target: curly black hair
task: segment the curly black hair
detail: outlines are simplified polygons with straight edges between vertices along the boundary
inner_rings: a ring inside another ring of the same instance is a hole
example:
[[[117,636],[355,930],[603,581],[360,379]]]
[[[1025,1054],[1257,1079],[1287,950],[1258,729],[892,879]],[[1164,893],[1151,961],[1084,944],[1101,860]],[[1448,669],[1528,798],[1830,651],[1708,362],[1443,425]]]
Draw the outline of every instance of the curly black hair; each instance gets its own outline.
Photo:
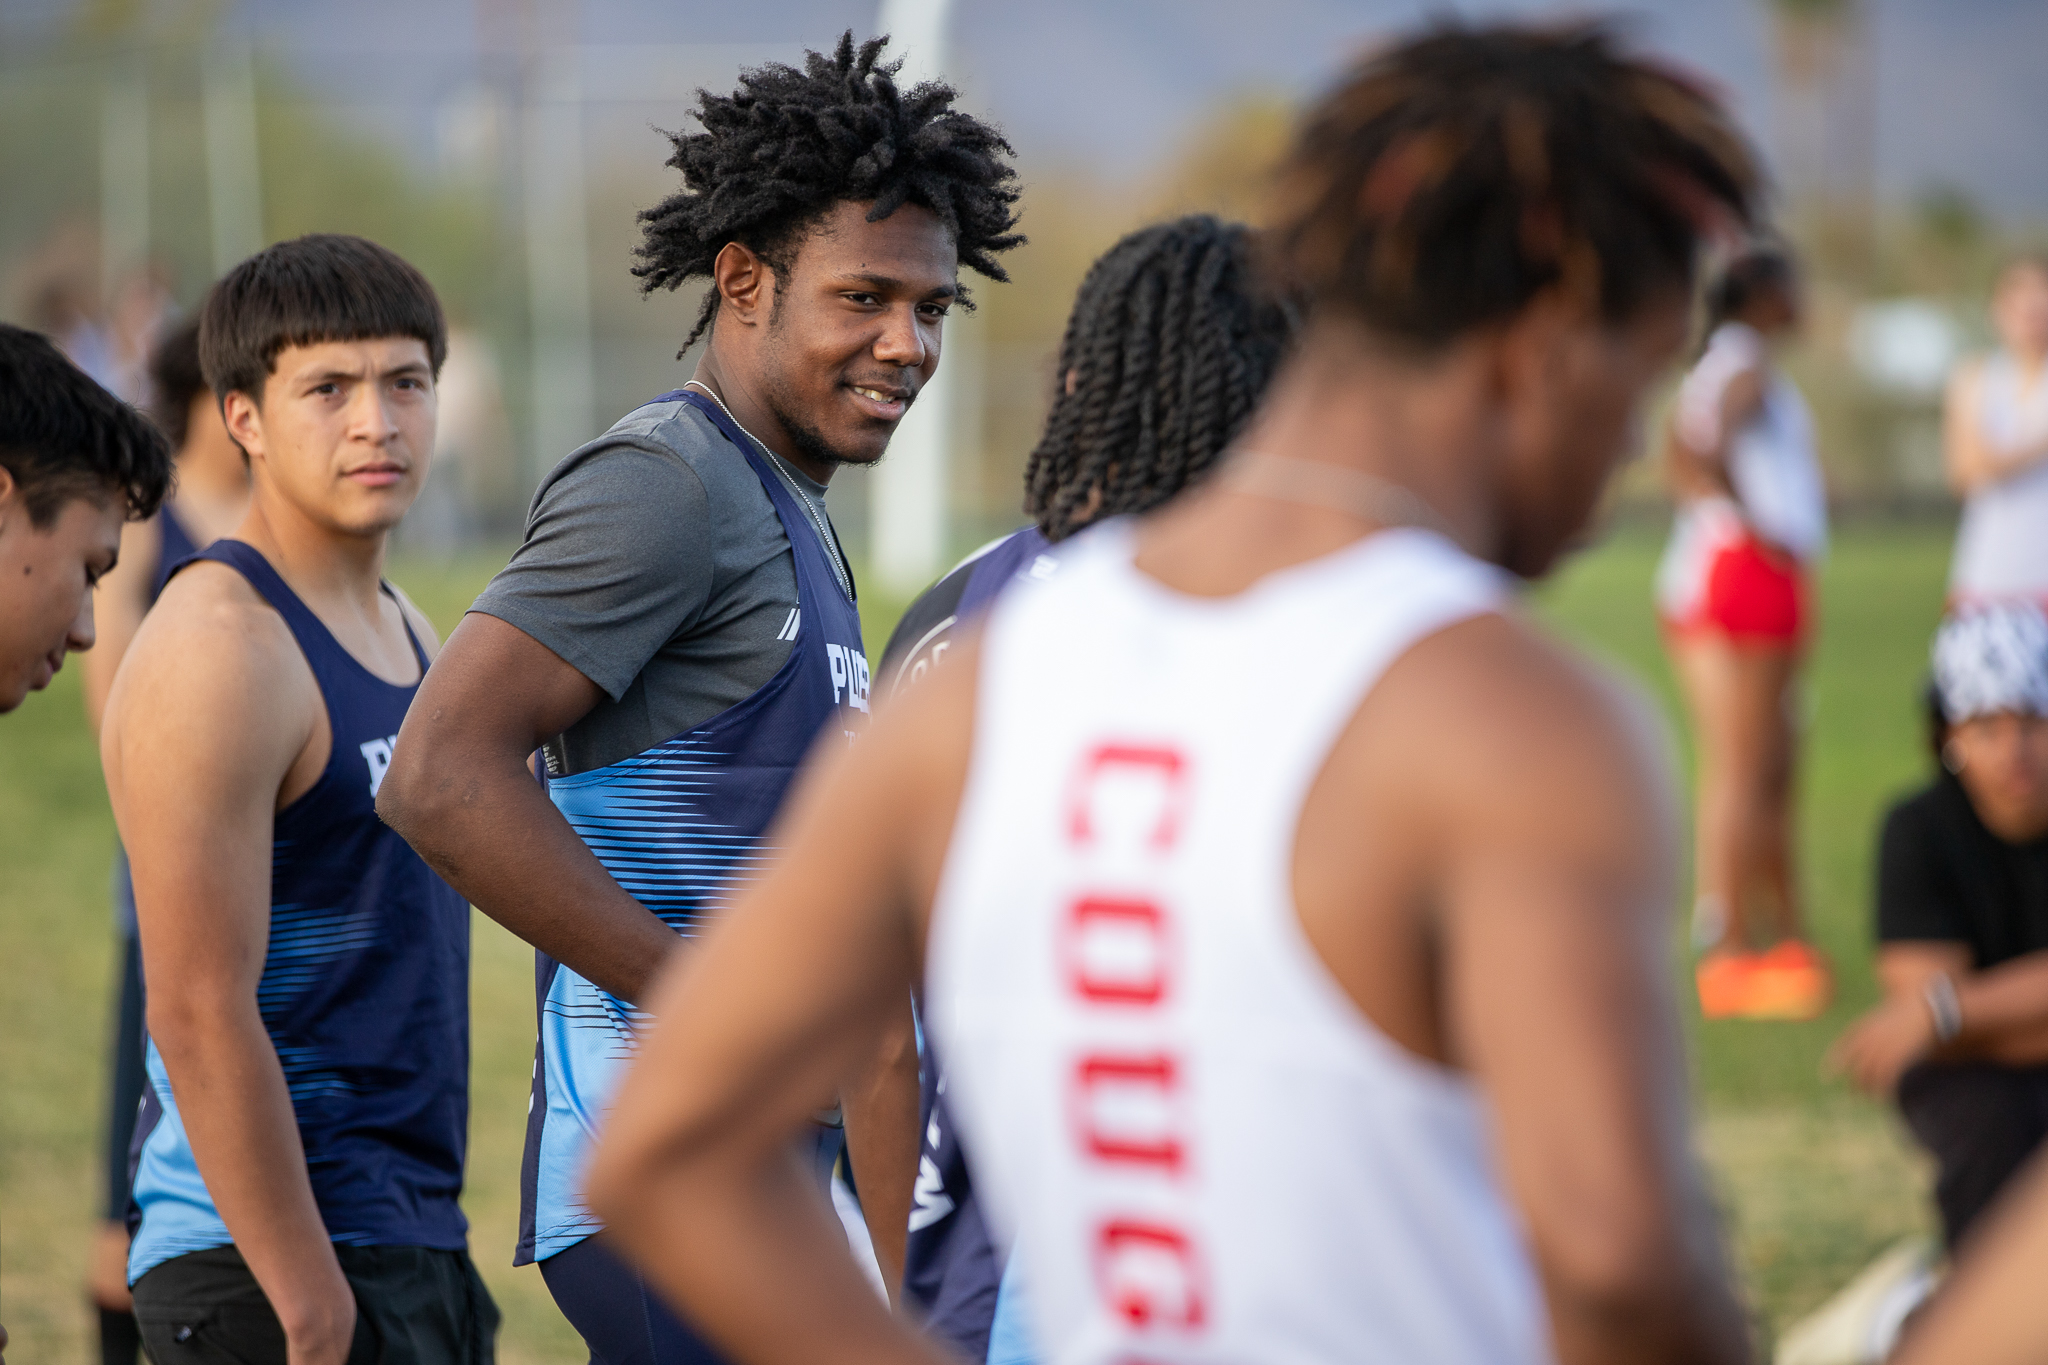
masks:
[[[902,90],[895,79],[903,60],[881,61],[887,36],[856,44],[849,29],[830,58],[808,51],[803,71],[779,62],[743,72],[733,95],[698,91],[701,133],[669,133],[675,154],[664,164],[683,173],[684,189],[638,215],[645,228],[633,272],[645,293],[709,274],[723,245],[737,241],[767,261],[780,281],[787,278],[793,245],[839,202],[873,202],[866,219],[877,222],[909,202],[935,212],[953,236],[960,262],[996,282],[1009,278],[994,256],[1024,241],[1016,232],[1014,150],[994,127],[952,107],[958,91],[935,80]],[[684,351],[706,331],[717,311],[719,294],[709,290]]]
[[[1101,517],[1144,512],[1168,499],[1208,470],[1247,421],[1293,340],[1297,309],[1262,286],[1250,259],[1250,231],[1203,214],[1139,230],[1123,238],[1092,266],[1079,289],[1062,344],[1053,405],[1026,472],[1026,509],[1049,540],[1059,541]]]

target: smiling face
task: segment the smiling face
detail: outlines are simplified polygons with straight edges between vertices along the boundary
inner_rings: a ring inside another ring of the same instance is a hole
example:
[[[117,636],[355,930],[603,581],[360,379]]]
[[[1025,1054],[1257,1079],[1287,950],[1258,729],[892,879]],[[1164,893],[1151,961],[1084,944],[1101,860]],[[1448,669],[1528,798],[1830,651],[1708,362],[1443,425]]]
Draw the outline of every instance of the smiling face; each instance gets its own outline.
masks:
[[[60,668],[66,652],[90,649],[95,639],[92,587],[116,562],[126,506],[110,489],[106,498],[73,497],[62,504],[46,527],[33,526],[19,488],[5,470],[0,468],[0,714],[18,707],[29,692],[45,688]]]
[[[806,465],[871,464],[881,458],[904,413],[937,369],[942,323],[958,293],[955,242],[935,213],[911,204],[874,223],[866,221],[867,203],[841,202],[797,246],[786,278],[777,280],[773,305],[755,358],[762,396]]]
[[[241,392],[230,392],[223,403],[227,429],[250,455],[256,500],[263,504],[280,502],[326,531],[358,537],[381,535],[398,522],[424,484],[434,441],[437,403],[427,345],[411,336],[322,342],[282,349],[265,383],[260,405]]]

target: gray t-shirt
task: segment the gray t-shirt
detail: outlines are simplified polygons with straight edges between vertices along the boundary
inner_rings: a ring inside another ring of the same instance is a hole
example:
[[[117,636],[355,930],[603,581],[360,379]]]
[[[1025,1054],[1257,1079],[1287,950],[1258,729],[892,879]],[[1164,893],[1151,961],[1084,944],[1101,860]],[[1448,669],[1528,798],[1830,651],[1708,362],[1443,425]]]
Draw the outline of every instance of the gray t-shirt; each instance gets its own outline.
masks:
[[[776,675],[793,646],[783,635],[799,599],[789,541],[769,495],[744,455],[697,409],[678,400],[642,407],[560,462],[535,492],[523,543],[470,609],[498,617],[539,641],[603,689],[606,697],[545,749],[552,775],[567,776],[610,765],[672,738],[745,699]],[[779,469],[823,507],[824,488],[783,464]]]

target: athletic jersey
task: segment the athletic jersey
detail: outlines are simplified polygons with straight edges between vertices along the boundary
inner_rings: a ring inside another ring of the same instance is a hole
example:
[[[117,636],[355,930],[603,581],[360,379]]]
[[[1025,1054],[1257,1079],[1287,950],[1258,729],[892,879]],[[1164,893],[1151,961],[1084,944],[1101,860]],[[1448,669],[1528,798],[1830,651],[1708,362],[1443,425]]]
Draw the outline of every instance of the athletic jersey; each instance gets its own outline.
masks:
[[[945,1078],[928,1039],[921,1055],[920,1155],[906,1245],[903,1293],[928,1329],[976,1365],[1018,1365],[1036,1359],[1022,1326],[1023,1301],[1007,1241],[997,1246],[974,1195],[972,1179],[945,1097]],[[982,547],[930,587],[906,611],[893,632],[881,662],[882,679],[891,697],[942,663],[958,630],[972,626],[1011,583],[1043,581],[1057,571],[1057,553],[1036,527],[1027,527]]]
[[[1735,496],[1691,499],[1678,507],[1671,538],[1659,568],[1656,593],[1663,616],[1674,621],[1696,617],[1716,555],[1754,534],[1811,567],[1825,556],[1828,535],[1826,493],[1816,455],[1811,415],[1796,386],[1770,366],[1762,338],[1749,326],[1731,321],[1715,329],[1703,354],[1680,385],[1674,417],[1678,435],[1695,449],[1713,449],[1722,442],[1720,406],[1728,384],[1740,373],[1758,369],[1765,376],[1762,403],[1726,446],[1726,470]]]
[[[1416,1058],[1381,1034],[1337,987],[1303,935],[1288,891],[1297,812],[1336,739],[1384,669],[1423,636],[1505,604],[1503,577],[1427,531],[1390,529],[1220,600],[1181,596],[1135,570],[1130,529],[1113,522],[1079,538],[1047,585],[999,600],[983,633],[972,759],[928,933],[927,1011],[979,1186],[999,1233],[1015,1233],[1044,1359],[1062,1364],[1260,1361],[1283,1365],[1370,1360],[1512,1365],[1549,1359],[1547,1319],[1533,1262],[1498,1177],[1487,1102],[1467,1077]]]
[[[774,504],[793,555],[799,601],[787,627],[795,641],[781,669],[750,697],[689,730],[616,763],[548,782],[550,797],[618,884],[685,938],[724,906],[733,886],[752,878],[770,854],[763,837],[799,764],[823,730],[836,724],[849,740],[868,705],[869,674],[854,597],[842,588],[819,528],[755,444],[715,402],[693,391],[677,391],[655,401],[695,404],[747,461]],[[580,1195],[588,1148],[628,1061],[641,1012],[545,955],[537,955],[540,1030],[522,1173],[522,1230],[515,1263],[544,1260],[601,1229]]]
[[[2048,500],[2048,461],[2042,461],[1979,488],[1966,499],[1953,556],[1949,594],[1958,602],[1981,602],[2023,597],[2048,602]],[[2015,359],[2002,351],[1984,361],[1980,379],[1978,420],[1981,436],[1995,452],[2037,448],[2048,439],[2048,372],[2038,373],[2028,385]]]
[[[290,1092],[313,1193],[327,1231],[337,1244],[466,1248],[466,1222],[458,1205],[466,1141],[469,1044],[469,912],[466,905],[374,811],[374,798],[416,686],[385,683],[349,654],[253,546],[224,538],[195,556],[236,569],[285,621],[319,685],[332,739],[330,758],[313,786],[274,817],[269,944],[256,1000]],[[151,1042],[133,1188],[130,1282],[166,1259],[233,1241],[201,1179],[160,1053]],[[406,626],[423,674],[428,661]]]

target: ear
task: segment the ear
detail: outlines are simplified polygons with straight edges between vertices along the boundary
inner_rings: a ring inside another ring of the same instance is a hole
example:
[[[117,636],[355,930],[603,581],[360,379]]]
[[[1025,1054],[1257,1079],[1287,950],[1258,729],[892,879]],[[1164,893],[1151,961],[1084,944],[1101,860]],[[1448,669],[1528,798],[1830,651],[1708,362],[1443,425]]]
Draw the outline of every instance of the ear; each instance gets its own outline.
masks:
[[[21,501],[19,487],[11,473],[4,465],[0,465],[0,531],[4,531],[8,523]]]
[[[761,320],[763,305],[772,302],[775,281],[773,269],[759,255],[738,242],[727,242],[715,259],[712,271],[714,285],[720,296],[720,312],[733,317],[740,325],[755,326]]]
[[[247,394],[238,390],[231,390],[221,400],[221,416],[229,435],[242,449],[246,457],[252,457],[263,449],[263,434],[261,412],[257,402]]]

